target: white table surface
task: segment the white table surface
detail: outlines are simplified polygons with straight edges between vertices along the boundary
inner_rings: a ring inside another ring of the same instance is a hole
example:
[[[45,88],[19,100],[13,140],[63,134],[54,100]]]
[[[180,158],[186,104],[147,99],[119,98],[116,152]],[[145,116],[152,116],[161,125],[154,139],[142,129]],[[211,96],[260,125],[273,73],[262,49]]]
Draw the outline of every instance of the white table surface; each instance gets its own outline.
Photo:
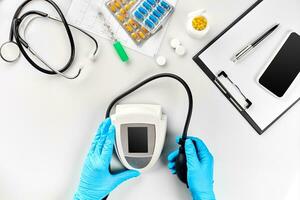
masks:
[[[232,200],[296,200],[300,199],[299,189],[300,185],[300,105],[297,105],[263,135],[259,136],[222,95],[192,60],[192,56],[234,19],[239,14],[255,0],[180,0],[159,53],[168,58],[168,65],[164,67],[157,67],[153,59],[128,50],[131,61],[127,66],[120,62],[113,51],[110,42],[97,37],[102,51],[96,63],[89,63],[78,80],[70,81],[54,76],[47,76],[32,68],[23,57],[16,63],[8,65],[0,60],[0,200],[60,200],[71,199],[79,181],[82,164],[99,123],[103,120],[106,108],[112,98],[132,85],[149,76],[161,72],[173,72],[183,77],[193,90],[195,105],[189,133],[202,138],[208,145],[215,158],[215,190],[217,199]],[[169,119],[168,136],[165,149],[158,164],[149,172],[136,179],[124,183],[112,193],[110,199],[135,200],[148,200],[153,199],[174,200],[191,199],[189,192],[177,179],[168,172],[166,158],[167,154],[176,147],[173,139],[181,133],[185,118],[187,103],[185,92],[177,82],[161,80],[132,95],[123,102],[130,103],[157,103],[162,105]],[[64,35],[60,26],[42,21],[38,29],[31,26],[29,38],[33,46],[37,46],[43,55],[54,63],[63,63],[69,51]],[[192,39],[183,31],[187,13],[199,8],[206,8],[211,16],[212,30],[206,38],[200,41]],[[11,17],[21,0],[0,0],[0,43],[7,40]],[[77,53],[76,65],[87,56],[93,44],[78,32],[73,34],[76,41]],[[178,37],[189,51],[184,58],[176,56],[168,44],[171,37]],[[72,0],[61,0],[59,4],[65,13]],[[69,71],[74,73],[77,65]],[[51,36],[50,32],[59,36]],[[51,40],[44,40],[50,36]]]

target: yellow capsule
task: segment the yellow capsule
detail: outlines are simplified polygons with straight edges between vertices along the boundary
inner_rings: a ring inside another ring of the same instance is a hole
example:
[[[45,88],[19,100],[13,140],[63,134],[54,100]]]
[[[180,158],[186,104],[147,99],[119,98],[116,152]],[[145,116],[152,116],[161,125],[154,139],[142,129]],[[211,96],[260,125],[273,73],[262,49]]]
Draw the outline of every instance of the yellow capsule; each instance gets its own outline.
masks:
[[[131,6],[128,4],[127,3],[124,7],[125,10],[128,11],[130,10]]]
[[[116,17],[118,20],[119,21],[123,23],[125,20],[125,16],[121,14],[117,14]]]
[[[137,29],[139,25],[138,24],[134,19],[130,18],[128,21],[128,22],[133,28]]]
[[[110,2],[108,5],[109,10],[114,13],[117,11],[117,7],[112,3],[114,2]]]
[[[123,5],[125,5],[127,2],[127,0],[120,0]]]
[[[145,34],[147,35],[149,32],[145,27],[141,27],[141,31]]]
[[[134,6],[136,2],[135,0],[131,0],[128,4],[130,7],[130,8]]]
[[[139,35],[135,32],[131,34],[131,36],[134,40],[139,42],[140,40],[140,39]]]
[[[121,7],[121,2],[119,0],[115,0],[114,3],[114,4],[119,10]]]
[[[146,37],[146,36],[141,30],[137,32],[140,38],[145,39]]]
[[[205,29],[207,27],[208,23],[207,19],[203,16],[198,16],[194,18],[192,22],[192,25],[195,30],[201,31]]]
[[[124,26],[124,27],[128,33],[129,31],[130,33],[134,31],[134,29],[129,23],[125,23]]]
[[[126,11],[124,8],[121,8],[119,12],[120,14],[125,15],[126,15],[127,12]]]

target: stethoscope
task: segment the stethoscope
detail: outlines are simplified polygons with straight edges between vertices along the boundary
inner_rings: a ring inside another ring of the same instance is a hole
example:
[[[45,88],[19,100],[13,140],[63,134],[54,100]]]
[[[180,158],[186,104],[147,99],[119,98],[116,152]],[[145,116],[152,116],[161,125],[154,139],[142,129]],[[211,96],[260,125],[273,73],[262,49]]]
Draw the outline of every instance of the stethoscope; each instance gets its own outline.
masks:
[[[56,3],[51,0],[43,0],[50,4],[56,11],[61,19],[49,16],[47,13],[40,11],[35,10],[29,11],[20,16],[21,12],[25,6],[34,0],[26,0],[20,5],[14,14],[10,30],[9,37],[9,41],[5,42],[0,48],[0,57],[5,61],[10,63],[15,62],[19,59],[21,54],[22,54],[29,63],[38,70],[43,73],[51,75],[57,74],[67,79],[73,79],[77,78],[80,74],[83,67],[82,65],[75,76],[70,76],[63,73],[70,68],[75,58],[75,45],[70,26],[78,30],[90,38],[95,44],[95,50],[90,54],[90,59],[94,61],[97,55],[99,46],[95,38],[83,30],[75,26],[68,23],[65,18],[62,12]],[[69,59],[65,66],[58,70],[53,67],[44,60],[28,43],[26,39],[26,32],[27,28],[32,21],[38,17],[46,18],[63,24],[69,40],[71,51]],[[25,26],[24,31],[24,37],[21,36],[19,30],[23,23],[29,16],[34,16],[33,18],[29,19]],[[45,65],[49,69],[46,69],[40,66],[28,55],[27,51],[31,53],[35,58]]]

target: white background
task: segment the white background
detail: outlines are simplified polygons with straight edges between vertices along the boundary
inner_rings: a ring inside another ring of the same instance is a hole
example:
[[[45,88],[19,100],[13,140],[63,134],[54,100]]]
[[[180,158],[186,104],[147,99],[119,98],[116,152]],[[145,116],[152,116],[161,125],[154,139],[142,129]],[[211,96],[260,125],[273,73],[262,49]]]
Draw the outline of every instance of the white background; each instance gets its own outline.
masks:
[[[250,0],[181,0],[178,4],[159,54],[168,57],[168,65],[162,68],[157,67],[153,59],[128,50],[131,61],[128,65],[119,62],[109,42],[98,37],[101,50],[97,63],[88,63],[80,79],[69,81],[56,76],[49,76],[42,74],[30,66],[23,57],[17,63],[8,65],[0,60],[0,200],[60,200],[71,199],[79,181],[82,164],[99,123],[103,120],[107,105],[117,95],[132,85],[149,76],[161,72],[172,72],[180,75],[187,81],[193,91],[195,104],[189,133],[198,136],[206,142],[215,158],[215,190],[217,199],[234,200],[296,200],[300,199],[299,189],[300,185],[300,106],[297,105],[263,135],[259,136],[222,95],[192,60],[192,56],[225,27],[238,15],[254,1]],[[174,200],[191,199],[189,192],[177,179],[168,172],[166,158],[167,154],[176,148],[175,137],[181,134],[187,107],[185,92],[175,81],[162,80],[148,86],[126,99],[126,103],[158,103],[162,105],[169,120],[168,136],[165,149],[159,163],[149,172],[136,179],[124,183],[112,193],[110,199],[135,200],[146,200],[155,199]],[[40,21],[28,31],[31,45],[37,48],[41,54],[55,66],[64,63],[69,51],[69,47],[62,28],[57,24],[44,21]],[[206,8],[211,16],[211,33],[203,40],[199,41],[189,38],[184,31],[184,27],[187,13],[199,8]],[[11,17],[22,0],[0,0],[0,43],[7,40]],[[79,33],[74,31],[77,50],[76,64],[69,73],[74,73],[78,65],[89,53],[93,47],[91,42]],[[177,36],[189,51],[184,58],[177,57],[169,46],[169,39]],[[72,0],[65,1],[59,3],[65,14]]]

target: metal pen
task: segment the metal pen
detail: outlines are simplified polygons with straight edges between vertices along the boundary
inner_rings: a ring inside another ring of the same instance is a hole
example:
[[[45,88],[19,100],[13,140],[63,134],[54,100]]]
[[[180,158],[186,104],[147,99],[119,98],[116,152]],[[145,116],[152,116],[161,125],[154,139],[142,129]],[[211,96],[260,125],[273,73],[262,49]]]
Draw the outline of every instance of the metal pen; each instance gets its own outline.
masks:
[[[259,37],[252,43],[248,45],[236,54],[234,56],[232,59],[233,62],[235,63],[245,57],[249,53],[257,46],[262,42],[278,28],[280,24],[277,24],[275,25]]]

